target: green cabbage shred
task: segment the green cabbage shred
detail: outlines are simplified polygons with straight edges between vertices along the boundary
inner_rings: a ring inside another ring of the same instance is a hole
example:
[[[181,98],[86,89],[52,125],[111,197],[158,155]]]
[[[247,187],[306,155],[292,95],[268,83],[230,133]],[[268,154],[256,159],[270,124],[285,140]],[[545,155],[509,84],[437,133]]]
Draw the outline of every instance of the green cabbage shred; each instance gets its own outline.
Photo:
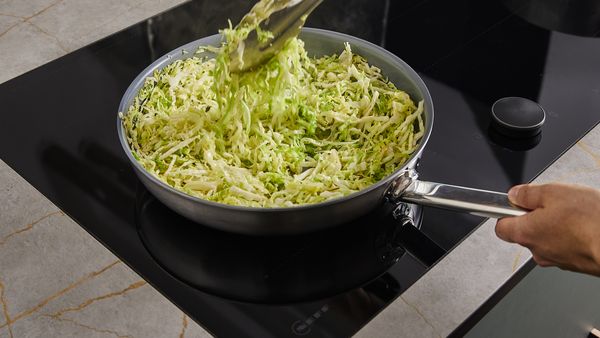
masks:
[[[315,58],[309,57],[302,41],[297,38],[291,39],[279,53],[264,65],[242,74],[228,71],[228,53],[234,44],[248,34],[249,29],[230,28],[223,30],[226,42],[219,48],[203,48],[199,51],[211,50],[217,54],[216,58],[209,58],[199,53],[187,59],[176,61],[148,77],[127,112],[121,115],[127,138],[134,157],[150,173],[173,188],[202,199],[231,205],[254,207],[288,207],[322,202],[347,195],[369,187],[401,167],[415,150],[424,132],[422,102],[415,104],[405,92],[399,90],[363,58],[353,53],[348,43],[340,54]]]

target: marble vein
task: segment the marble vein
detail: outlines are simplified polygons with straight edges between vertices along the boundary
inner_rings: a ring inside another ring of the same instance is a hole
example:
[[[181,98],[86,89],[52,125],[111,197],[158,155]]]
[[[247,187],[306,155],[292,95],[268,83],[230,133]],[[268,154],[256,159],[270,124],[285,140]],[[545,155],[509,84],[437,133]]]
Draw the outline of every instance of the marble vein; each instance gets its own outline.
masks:
[[[179,338],[184,338],[188,325],[187,315],[184,313],[183,312],[182,326],[181,333],[180,331]]]
[[[24,20],[28,21],[28,20],[37,16],[45,12],[55,6],[62,2],[64,0],[58,0],[54,2],[30,16],[26,17],[23,17]]]
[[[3,283],[1,281],[0,283],[0,304],[2,307],[2,309],[7,326],[9,334],[10,337],[13,338],[13,334],[11,324],[10,325],[11,320],[9,315],[8,308],[6,301],[4,297],[4,292],[5,288]]]
[[[99,270],[90,273],[76,281],[70,284],[66,287],[59,291],[44,299],[35,306],[18,314],[13,318],[9,321],[4,324],[0,325],[0,329],[10,325],[21,319],[22,319],[40,310],[50,302],[60,297],[71,290],[103,273],[121,262],[120,260],[117,260],[112,263],[106,266]]]
[[[64,318],[58,317],[56,318],[51,318],[58,321],[71,323],[79,327],[81,327],[91,331],[99,333],[103,333],[113,335],[119,338],[134,338],[130,335],[124,334],[126,335],[124,335],[112,330],[96,328],[79,322],[75,320],[68,318]],[[49,317],[51,317],[47,315],[43,316]]]
[[[25,21],[29,21],[28,20],[38,16],[38,15],[42,14],[53,7],[64,1],[65,0],[58,0],[52,3],[51,3],[45,7],[30,15],[17,15],[1,12],[0,11],[0,15],[21,19]]]
[[[19,24],[21,23],[21,21],[17,21],[17,22],[11,25],[6,29],[4,31],[0,32],[0,37],[1,37],[8,33],[9,32],[15,27]]]
[[[39,32],[55,41],[58,47],[66,53],[70,52],[69,51],[60,41],[57,37],[51,34],[37,25],[30,21],[26,21],[26,22],[39,31]]]
[[[139,288],[148,284],[144,280],[140,280],[131,284],[124,289],[117,291],[108,293],[97,297],[91,298],[74,307],[66,308],[59,311],[53,314],[47,315],[53,318],[58,318],[69,312],[74,312],[79,311],[96,302],[118,296],[123,295],[128,292]]]
[[[516,272],[517,268],[519,267],[519,263],[525,249],[524,247],[519,247],[518,251],[514,259],[513,264],[511,270],[512,273]]]
[[[26,226],[4,236],[4,237],[0,238],[0,245],[4,245],[10,238],[17,235],[28,231],[31,230],[38,224],[44,220],[54,216],[64,216],[64,213],[61,211],[55,211],[50,213],[43,216],[31,223],[26,225]]]
[[[598,166],[600,166],[600,155],[596,154],[591,148],[590,146],[581,141],[579,141],[578,143],[577,141],[577,146],[579,146],[581,150],[582,150],[591,157],[592,157]]]
[[[8,27],[7,29],[0,33],[0,37],[1,37],[10,31],[19,24],[23,22],[28,24],[32,26],[38,30],[38,31],[54,40],[57,44],[65,53],[70,52],[60,43],[59,39],[32,22],[31,19],[36,17],[42,14],[53,7],[62,2],[64,0],[59,0],[52,3],[40,10],[29,16],[20,16],[9,14],[4,13],[0,13],[0,15],[21,19],[21,20]]]
[[[418,307],[413,304],[409,302],[401,295],[400,294],[400,299],[417,313],[423,320],[432,330],[435,335],[440,338],[442,338],[441,334],[438,332],[436,328],[426,317],[418,308]]]

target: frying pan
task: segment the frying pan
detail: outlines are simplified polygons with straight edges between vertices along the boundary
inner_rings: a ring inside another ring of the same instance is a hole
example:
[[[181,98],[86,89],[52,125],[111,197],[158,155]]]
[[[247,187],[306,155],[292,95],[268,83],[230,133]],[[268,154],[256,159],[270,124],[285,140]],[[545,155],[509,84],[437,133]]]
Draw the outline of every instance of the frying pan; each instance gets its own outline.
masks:
[[[365,189],[346,196],[321,203],[281,208],[261,208],[233,206],[200,199],[174,189],[145,170],[133,157],[121,119],[117,118],[118,133],[121,144],[139,179],[157,199],[176,212],[198,223],[226,231],[254,235],[290,235],[316,231],[346,223],[363,215],[384,203],[395,203],[408,202],[466,212],[476,215],[497,218],[522,215],[526,212],[510,204],[506,194],[502,193],[418,180],[417,165],[432,131],[434,118],[433,102],[425,83],[411,67],[395,55],[376,45],[355,37],[331,31],[304,27],[299,36],[303,41],[310,56],[332,55],[343,50],[345,41],[349,43],[355,53],[366,58],[370,64],[379,67],[384,75],[400,89],[406,91],[414,101],[424,101],[425,132],[416,150],[405,164],[387,177]],[[168,53],[151,64],[136,77],[126,91],[119,106],[119,111],[125,114],[148,76],[176,60],[191,57],[199,46],[220,46],[222,39],[221,35],[213,35],[187,44]]]

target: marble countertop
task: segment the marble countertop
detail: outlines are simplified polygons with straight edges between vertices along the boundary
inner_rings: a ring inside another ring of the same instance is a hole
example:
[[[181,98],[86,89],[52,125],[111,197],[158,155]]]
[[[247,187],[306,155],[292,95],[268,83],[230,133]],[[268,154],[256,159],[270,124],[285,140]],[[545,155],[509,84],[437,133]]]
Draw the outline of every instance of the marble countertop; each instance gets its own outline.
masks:
[[[4,163],[0,159],[0,338],[29,336],[142,337],[201,337],[210,335],[190,319]],[[358,337],[446,337],[484,302],[530,258],[530,253],[521,247],[502,242],[494,236],[494,221],[487,221],[358,333]],[[135,23],[183,2],[179,0],[0,0],[0,83],[8,80]],[[600,188],[600,128],[596,127],[539,177],[536,182],[557,181],[579,183]]]

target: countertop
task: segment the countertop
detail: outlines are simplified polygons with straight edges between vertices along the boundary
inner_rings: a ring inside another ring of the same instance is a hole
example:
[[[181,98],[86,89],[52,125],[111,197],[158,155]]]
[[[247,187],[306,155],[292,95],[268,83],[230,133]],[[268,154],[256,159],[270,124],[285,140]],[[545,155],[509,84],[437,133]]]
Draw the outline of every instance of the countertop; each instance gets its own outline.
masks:
[[[9,167],[0,160],[0,337],[44,336],[127,337],[200,337],[210,335],[154,289]],[[498,240],[494,233],[495,220],[484,223],[358,333],[358,337],[446,337],[532,257],[527,250]],[[89,0],[0,0],[0,83],[8,80],[133,24],[183,2],[179,0],[109,0],[100,2]],[[596,127],[534,181],[539,183],[554,181],[577,183],[600,188],[600,128]]]

